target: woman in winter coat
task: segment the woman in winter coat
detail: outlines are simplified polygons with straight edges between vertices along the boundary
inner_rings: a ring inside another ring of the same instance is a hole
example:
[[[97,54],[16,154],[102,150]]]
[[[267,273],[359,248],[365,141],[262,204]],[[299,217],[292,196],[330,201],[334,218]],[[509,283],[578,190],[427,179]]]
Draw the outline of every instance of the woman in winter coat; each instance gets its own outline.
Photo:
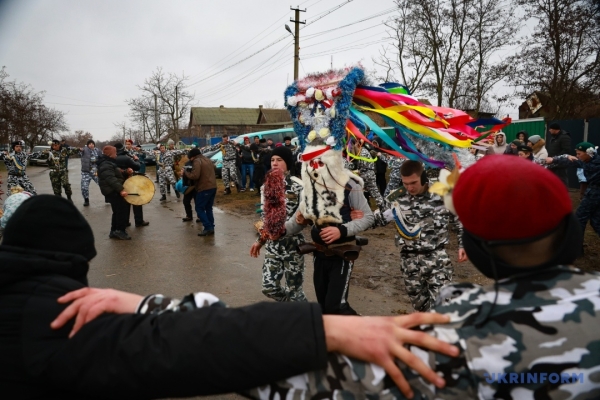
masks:
[[[533,155],[534,159],[544,159],[548,157],[548,153],[545,147],[545,140],[538,135],[533,135],[528,138],[528,142],[527,145],[533,149]]]

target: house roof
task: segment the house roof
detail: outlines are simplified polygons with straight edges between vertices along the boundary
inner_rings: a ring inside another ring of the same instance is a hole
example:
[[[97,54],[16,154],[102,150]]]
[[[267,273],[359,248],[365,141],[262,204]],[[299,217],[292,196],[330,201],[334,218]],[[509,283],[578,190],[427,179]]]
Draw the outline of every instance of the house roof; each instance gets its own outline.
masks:
[[[236,108],[216,107],[212,108],[202,107],[191,107],[191,126],[198,125],[252,125],[256,124],[259,116],[259,108]]]
[[[291,123],[291,117],[289,113],[286,109],[271,109],[259,108],[259,118],[257,123],[260,124],[287,123]]]

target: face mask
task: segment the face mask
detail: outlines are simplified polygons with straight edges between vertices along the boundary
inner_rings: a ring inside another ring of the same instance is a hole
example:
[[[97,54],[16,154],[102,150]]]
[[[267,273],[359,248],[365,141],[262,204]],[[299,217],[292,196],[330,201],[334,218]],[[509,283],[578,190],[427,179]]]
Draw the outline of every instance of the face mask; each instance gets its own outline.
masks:
[[[463,242],[464,248],[469,258],[476,268],[485,276],[492,279],[503,279],[520,274],[539,271],[558,265],[568,265],[573,263],[575,259],[581,255],[583,237],[580,226],[575,216],[571,213],[565,219],[566,224],[565,229],[565,236],[549,261],[533,267],[514,267],[495,256],[491,254],[489,250],[490,245],[483,240],[474,236],[465,230],[463,232]],[[517,241],[513,242],[507,241],[503,243],[498,241],[494,243],[495,245],[521,244]],[[529,241],[521,241],[522,245]],[[494,265],[495,263],[496,275],[494,272]]]

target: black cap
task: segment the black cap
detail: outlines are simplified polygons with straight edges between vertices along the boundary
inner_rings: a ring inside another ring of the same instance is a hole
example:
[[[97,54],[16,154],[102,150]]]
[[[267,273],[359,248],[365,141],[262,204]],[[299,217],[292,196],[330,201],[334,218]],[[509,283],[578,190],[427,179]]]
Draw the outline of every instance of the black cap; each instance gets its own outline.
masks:
[[[124,145],[120,142],[118,142],[114,144],[114,147],[118,150],[119,150],[123,149]]]
[[[60,141],[57,139],[55,139],[51,141],[53,142],[51,143],[56,144],[60,144]]]
[[[14,150],[15,147],[18,146],[22,146],[22,145],[21,141],[13,141],[11,144],[11,148]]]
[[[81,255],[89,261],[96,256],[93,232],[87,221],[71,202],[63,198],[52,195],[38,195],[26,200],[20,205],[7,223],[4,233],[3,245],[46,251]]]
[[[267,140],[264,138],[260,138],[259,141],[261,143],[266,143]]]
[[[561,129],[559,124],[557,123],[552,123],[551,125],[550,123],[549,129],[558,130],[560,130]]]
[[[188,158],[191,159],[193,157],[197,156],[201,154],[201,151],[197,148],[192,148],[188,153]]]
[[[532,148],[528,146],[524,145],[519,145],[518,147],[518,151],[522,151],[531,152],[529,153],[533,152]]]
[[[293,155],[290,149],[284,146],[278,146],[272,151],[271,156],[271,157],[276,156],[278,156],[282,158],[286,164],[287,168],[288,171],[293,174],[294,173],[293,168],[294,170],[294,162]]]

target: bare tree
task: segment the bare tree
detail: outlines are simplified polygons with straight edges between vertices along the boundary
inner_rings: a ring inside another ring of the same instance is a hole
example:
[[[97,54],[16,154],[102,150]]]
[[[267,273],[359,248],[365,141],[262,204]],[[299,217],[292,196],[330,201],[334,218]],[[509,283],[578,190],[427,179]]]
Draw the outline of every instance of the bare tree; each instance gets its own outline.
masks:
[[[265,100],[263,103],[263,107],[267,109],[275,109],[280,108],[279,105],[278,101],[274,100]]]
[[[512,60],[515,66],[510,80],[520,89],[520,94],[524,97],[535,91],[539,91],[545,94],[549,104],[544,104],[547,116],[553,119],[570,118],[583,116],[585,109],[592,103],[597,102],[600,90],[600,10],[597,0],[516,0],[525,10],[527,17],[535,19],[538,23],[533,34]]]
[[[479,110],[483,100],[490,91],[507,73],[506,63],[493,63],[493,56],[513,39],[519,20],[507,0],[424,0],[420,2],[412,2],[408,0],[396,0],[398,16],[385,24],[390,28],[388,32],[394,43],[394,47],[385,47],[380,53],[380,57],[373,61],[384,70],[386,80],[398,78],[414,93],[435,95],[437,105],[446,105],[453,107],[465,102],[464,98],[469,91],[475,90],[474,107]]]
[[[157,68],[150,78],[146,79],[143,86],[137,86],[152,98],[156,97],[157,101],[160,105],[160,114],[168,117],[168,127],[173,133],[175,141],[179,141],[180,120],[186,115],[190,108],[190,105],[194,98],[193,94],[185,90],[188,78],[182,72],[181,76],[171,73],[165,74],[161,68]]]
[[[4,68],[0,74],[0,127],[2,140],[6,142],[21,139],[25,141],[31,147],[39,143],[43,143],[55,135],[68,129],[64,117],[64,113],[58,110],[49,108],[43,104],[44,92],[36,92],[30,85],[6,80],[8,76]]]

